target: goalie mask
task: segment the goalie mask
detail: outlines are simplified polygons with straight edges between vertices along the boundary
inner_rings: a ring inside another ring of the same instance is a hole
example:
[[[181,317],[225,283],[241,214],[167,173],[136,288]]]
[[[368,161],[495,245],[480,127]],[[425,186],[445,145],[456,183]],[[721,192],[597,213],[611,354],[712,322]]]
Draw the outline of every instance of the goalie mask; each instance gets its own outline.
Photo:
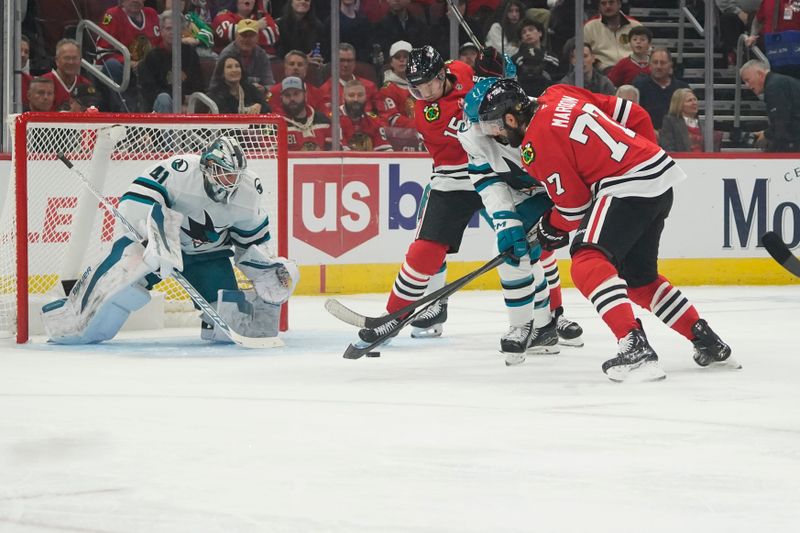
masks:
[[[235,138],[228,136],[221,136],[210,144],[202,153],[200,158],[204,179],[204,184],[206,192],[211,199],[218,202],[227,202],[236,190],[243,174],[246,170],[247,164],[243,151]]]

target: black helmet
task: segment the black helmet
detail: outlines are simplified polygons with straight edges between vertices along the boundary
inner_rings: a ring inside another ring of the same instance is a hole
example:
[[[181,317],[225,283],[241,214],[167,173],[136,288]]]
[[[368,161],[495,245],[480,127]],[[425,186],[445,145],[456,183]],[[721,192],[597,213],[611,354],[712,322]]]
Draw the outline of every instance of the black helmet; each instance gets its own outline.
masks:
[[[531,109],[532,103],[522,87],[517,81],[510,79],[500,79],[487,91],[478,110],[479,118],[480,122],[498,120],[502,123],[505,113],[512,113],[517,114]]]
[[[439,75],[444,66],[444,62],[438,51],[429,44],[419,48],[414,48],[410,53],[406,68],[406,76],[410,85],[414,86],[423,84],[431,81]]]

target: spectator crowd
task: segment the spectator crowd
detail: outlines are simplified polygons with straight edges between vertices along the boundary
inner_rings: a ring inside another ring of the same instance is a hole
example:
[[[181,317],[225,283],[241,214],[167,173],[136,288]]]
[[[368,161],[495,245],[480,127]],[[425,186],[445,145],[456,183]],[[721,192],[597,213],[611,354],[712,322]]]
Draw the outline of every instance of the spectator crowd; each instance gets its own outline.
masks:
[[[172,112],[172,46],[174,31],[180,34],[182,109],[186,113],[192,93],[204,93],[213,103],[206,112],[250,114],[277,113],[287,118],[290,150],[330,150],[331,143],[332,83],[339,82],[339,109],[343,150],[423,150],[413,126],[413,103],[404,74],[411,48],[432,43],[444,57],[450,57],[450,20],[447,0],[339,0],[339,15],[330,12],[330,2],[317,0],[113,0],[96,23],[129,50],[129,60],[107,40],[101,37],[81,51],[77,41],[67,36],[52,44],[36,41],[52,59],[52,71],[35,73],[30,70],[31,36],[22,38],[23,109],[34,111],[82,111],[91,107],[118,112]],[[585,88],[601,94],[615,94],[637,101],[649,112],[666,150],[704,151],[703,125],[698,116],[698,99],[686,82],[676,77],[672,55],[667,48],[653,46],[653,31],[625,13],[623,0],[586,0],[588,16],[583,28],[584,50],[575,50],[573,0],[456,0],[455,4],[474,36],[515,63],[519,82],[532,97],[556,83],[575,84],[575,69],[582,68]],[[800,28],[800,2],[778,4],[782,26],[771,15],[778,0],[751,1],[715,0],[720,14],[721,48],[730,63],[739,34],[750,31],[747,44],[755,44],[772,25]],[[130,82],[123,92],[112,91],[81,69],[81,57],[93,62],[105,75],[120,84],[126,67],[130,67]],[[479,50],[460,25],[458,58],[473,66],[480,58]],[[330,50],[331,17],[339,16],[340,47]],[[790,71],[787,80],[780,80],[785,95],[800,94]],[[180,9],[181,28],[173,28],[173,9]],[[336,52],[340,71],[331,76],[331,58]],[[753,92],[763,93],[764,80],[759,79]],[[762,64],[746,71],[762,73]],[[771,132],[760,132],[762,144]],[[783,145],[800,146],[796,138]],[[797,129],[780,127],[781,132]]]

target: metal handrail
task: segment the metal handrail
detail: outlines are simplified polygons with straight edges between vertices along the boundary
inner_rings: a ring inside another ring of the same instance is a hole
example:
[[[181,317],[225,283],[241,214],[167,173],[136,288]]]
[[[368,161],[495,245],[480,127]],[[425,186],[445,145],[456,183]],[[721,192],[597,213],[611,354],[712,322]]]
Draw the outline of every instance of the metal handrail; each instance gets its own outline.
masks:
[[[678,64],[683,64],[683,54],[685,38],[685,23],[687,19],[701,37],[705,37],[705,32],[703,28],[692,13],[686,6],[686,0],[681,0],[680,5],[679,15],[677,55],[677,60]]]
[[[86,71],[90,72],[100,81],[114,91],[118,93],[122,93],[127,89],[130,82],[131,62],[130,50],[118,40],[98,25],[90,20],[82,19],[77,25],[76,34],[79,50],[83,50],[83,37],[85,31],[91,31],[101,36],[123,55],[123,74],[121,82],[119,84],[102,71],[97,65],[91,63],[84,58],[81,59],[82,66]]]
[[[743,64],[744,46],[744,42],[749,35],[742,33],[737,40],[736,59],[736,70],[734,96],[734,129],[739,129],[741,122],[742,82],[740,74],[740,70]],[[757,58],[765,63],[769,64],[768,57],[754,44],[749,48]]]
[[[187,98],[187,113],[191,114],[195,113],[195,107],[197,102],[201,102],[208,107],[211,114],[218,114],[219,110],[218,106],[214,100],[204,93],[200,92],[194,92]]]

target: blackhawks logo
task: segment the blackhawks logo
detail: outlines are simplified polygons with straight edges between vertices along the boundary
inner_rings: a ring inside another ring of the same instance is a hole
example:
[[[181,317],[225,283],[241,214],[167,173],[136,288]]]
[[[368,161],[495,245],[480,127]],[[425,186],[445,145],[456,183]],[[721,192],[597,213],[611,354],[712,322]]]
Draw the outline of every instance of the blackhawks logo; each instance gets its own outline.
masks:
[[[441,112],[438,103],[432,103],[425,106],[424,110],[423,110],[426,121],[431,122],[436,121],[440,116]]]
[[[106,13],[103,18],[102,23],[102,24],[107,26],[108,25],[112,22],[112,15],[108,13]]]
[[[524,165],[530,165],[534,161],[535,157],[535,152],[530,141],[523,146],[521,150],[521,158]]]

